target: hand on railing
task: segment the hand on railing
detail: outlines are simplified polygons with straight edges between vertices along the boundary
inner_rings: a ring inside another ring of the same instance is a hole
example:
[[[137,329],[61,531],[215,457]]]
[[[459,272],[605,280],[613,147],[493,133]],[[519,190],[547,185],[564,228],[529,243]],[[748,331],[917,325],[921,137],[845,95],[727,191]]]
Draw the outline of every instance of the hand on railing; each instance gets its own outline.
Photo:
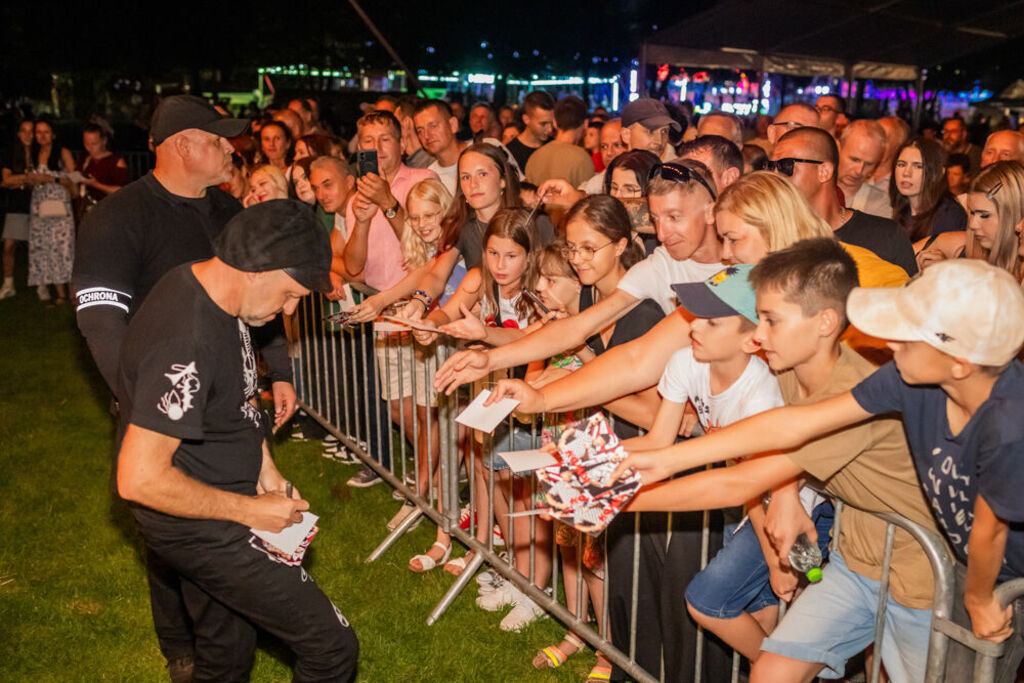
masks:
[[[486,376],[490,370],[489,363],[489,356],[483,351],[468,349],[454,354],[444,362],[435,375],[434,387],[438,391],[442,391],[449,395],[460,386]]]
[[[330,275],[332,290],[324,295],[330,300],[343,300],[347,298],[345,291],[345,281],[342,276],[332,271]]]
[[[1013,634],[1012,621],[1012,605],[1003,606],[997,594],[993,592],[984,601],[974,602],[965,595],[965,606],[970,617],[972,630],[975,637],[997,643],[1004,641]]]
[[[468,309],[465,305],[460,303],[460,308],[463,318],[448,323],[439,327],[440,331],[451,336],[472,341],[483,341],[486,337],[487,329],[483,322]]]
[[[536,414],[546,412],[545,401],[542,393],[522,380],[504,379],[497,382],[490,395],[484,403],[485,406],[489,406],[504,398],[511,398],[519,401],[516,411],[522,414]]]

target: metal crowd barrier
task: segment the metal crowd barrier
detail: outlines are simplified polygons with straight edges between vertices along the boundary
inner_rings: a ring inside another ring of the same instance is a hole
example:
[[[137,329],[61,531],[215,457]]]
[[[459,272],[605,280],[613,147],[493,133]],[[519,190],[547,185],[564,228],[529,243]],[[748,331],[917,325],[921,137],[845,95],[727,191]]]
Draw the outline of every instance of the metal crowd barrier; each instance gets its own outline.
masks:
[[[471,431],[464,438],[465,472],[469,479],[470,528],[460,529],[460,440],[455,418],[468,399],[466,395],[436,396],[437,421],[429,418],[424,426],[413,408],[411,419],[412,435],[389,402],[381,399],[381,387],[396,386],[400,397],[408,394],[415,407],[417,395],[433,397],[432,378],[437,368],[455,349],[442,341],[415,359],[416,346],[408,333],[375,332],[372,325],[341,325],[329,323],[326,317],[340,306],[318,295],[305,296],[297,310],[297,338],[292,338],[299,406],[417,508],[373,549],[366,562],[376,561],[424,515],[474,554],[472,559],[428,616],[425,622],[433,626],[485,563],[573,632],[599,650],[635,680],[648,683],[664,679],[664,663],[658,672],[644,670],[636,661],[638,613],[638,580],[642,516],[659,513],[634,513],[629,647],[624,649],[613,646],[609,632],[609,581],[604,580],[602,631],[598,632],[588,621],[583,605],[583,534],[579,535],[576,557],[576,614],[559,601],[559,550],[551,536],[551,576],[544,589],[535,586],[534,561],[540,550],[535,543],[536,517],[530,516],[529,566],[524,573],[514,562],[514,519],[508,524],[507,560],[495,550],[494,541],[496,476],[493,469],[485,468],[488,503],[485,521],[475,520],[477,462],[467,445],[474,439]],[[977,652],[973,682],[988,683],[994,679],[995,663],[1006,646],[976,639],[969,630],[953,623],[954,569],[943,540],[936,534],[896,514],[871,513],[888,523],[875,637],[875,652],[880,653],[888,591],[889,567],[896,527],[904,529],[921,545],[931,564],[936,586],[925,681],[931,683],[943,682],[949,638]],[[438,472],[437,479],[425,487],[419,478],[416,432],[424,427],[429,445],[435,428],[439,431],[440,449],[426,454],[426,473]],[[709,515],[705,511],[701,530],[700,567],[705,567],[711,557]],[[702,681],[707,641],[698,628],[693,681]],[[1000,586],[997,592],[1006,605],[1024,595],[1023,578]],[[558,416],[542,416],[530,427],[533,446],[539,445],[540,430]],[[838,543],[841,509],[846,503],[826,493],[836,504],[832,548]],[[868,683],[879,681],[881,656],[873,657]],[[740,656],[732,652],[731,681],[740,679]],[[666,551],[673,534],[673,514],[667,516]],[[479,524],[486,524],[486,543],[476,539]],[[373,291],[355,285],[357,302]],[[509,483],[509,509],[513,510],[514,472]],[[485,434],[482,447],[490,449],[494,436]],[[407,379],[397,368],[414,367]],[[533,500],[535,482],[531,476],[529,501]],[[380,363],[378,354],[394,362]]]

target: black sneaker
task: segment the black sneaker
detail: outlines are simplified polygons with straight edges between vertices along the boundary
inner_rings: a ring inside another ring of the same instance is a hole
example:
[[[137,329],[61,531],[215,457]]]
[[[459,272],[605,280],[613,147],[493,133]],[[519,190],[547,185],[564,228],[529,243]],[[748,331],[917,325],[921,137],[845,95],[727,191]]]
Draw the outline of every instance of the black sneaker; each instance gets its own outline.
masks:
[[[367,488],[373,486],[382,482],[383,480],[376,472],[368,467],[364,466],[358,473],[347,481],[348,486],[359,488]]]

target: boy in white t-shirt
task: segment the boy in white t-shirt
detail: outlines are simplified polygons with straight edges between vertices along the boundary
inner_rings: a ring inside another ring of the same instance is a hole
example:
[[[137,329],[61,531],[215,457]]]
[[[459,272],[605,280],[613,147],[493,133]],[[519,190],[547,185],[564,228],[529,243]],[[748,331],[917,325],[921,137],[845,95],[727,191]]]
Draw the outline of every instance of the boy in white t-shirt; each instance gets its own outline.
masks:
[[[672,445],[678,433],[686,404],[691,402],[706,434],[755,414],[784,405],[778,382],[765,362],[756,355],[760,347],[753,338],[757,323],[756,296],[746,277],[753,267],[745,264],[727,267],[703,282],[672,285],[682,306],[697,318],[691,323],[691,346],[673,353],[657,387],[663,399],[649,433],[624,443],[630,453]],[[777,559],[763,532],[764,513],[757,504],[751,508],[749,520],[725,527],[724,546],[706,568],[694,577],[685,590],[687,607],[693,619],[750,659],[756,659],[762,639],[775,627],[779,602],[770,585],[771,572],[781,571],[773,560],[771,567],[765,558]],[[832,520],[832,507],[807,489],[800,493],[805,508],[819,527],[819,536],[824,546]]]

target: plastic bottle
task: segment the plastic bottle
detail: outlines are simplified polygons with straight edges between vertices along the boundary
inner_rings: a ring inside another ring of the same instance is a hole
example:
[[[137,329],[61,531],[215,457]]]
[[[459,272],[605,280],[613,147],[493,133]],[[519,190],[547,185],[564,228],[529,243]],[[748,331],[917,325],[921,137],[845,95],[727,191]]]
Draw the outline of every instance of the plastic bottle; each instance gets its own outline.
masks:
[[[822,577],[822,571],[820,567],[822,557],[820,549],[816,542],[811,542],[805,533],[801,533],[791,547],[789,554],[789,561],[794,570],[806,575],[809,581],[813,583],[820,581]]]

